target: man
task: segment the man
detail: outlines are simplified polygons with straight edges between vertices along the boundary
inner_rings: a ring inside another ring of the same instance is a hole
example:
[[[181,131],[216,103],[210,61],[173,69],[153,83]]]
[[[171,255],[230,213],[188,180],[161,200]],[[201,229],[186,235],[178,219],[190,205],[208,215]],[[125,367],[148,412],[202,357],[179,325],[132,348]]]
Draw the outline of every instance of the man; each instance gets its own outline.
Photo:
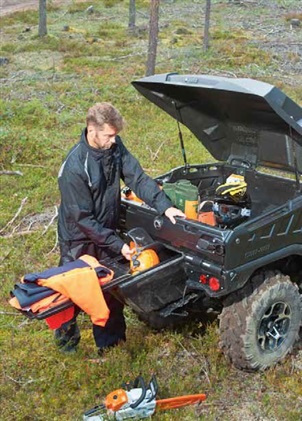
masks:
[[[144,201],[160,213],[164,214],[175,224],[175,216],[186,217],[183,213],[171,204],[164,192],[160,190],[155,181],[145,174],[139,163],[124,145],[118,134],[123,128],[125,122],[118,110],[109,103],[97,103],[89,109],[86,118],[86,127],[83,131],[79,142],[70,151],[60,170],[58,179],[61,196],[58,223],[58,231],[61,257],[60,265],[75,260],[84,254],[88,254],[101,260],[108,256],[115,256],[121,253],[127,260],[131,260],[132,250],[116,233],[120,204],[120,179]],[[100,354],[105,348],[113,346],[126,339],[126,328],[123,312],[123,305],[109,293],[104,294],[110,312],[110,316],[105,327],[93,325],[93,335]],[[58,345],[63,351],[70,352],[74,351],[80,340],[80,334],[75,317],[72,321],[67,323],[55,332]]]

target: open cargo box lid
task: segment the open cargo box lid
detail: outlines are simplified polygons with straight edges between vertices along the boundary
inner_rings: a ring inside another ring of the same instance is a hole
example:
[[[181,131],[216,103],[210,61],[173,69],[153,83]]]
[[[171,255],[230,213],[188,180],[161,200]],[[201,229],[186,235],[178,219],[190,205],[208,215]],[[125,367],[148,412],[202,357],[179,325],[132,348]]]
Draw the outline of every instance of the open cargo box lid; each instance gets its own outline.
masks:
[[[179,75],[171,72],[170,74],[161,74],[143,78],[132,82],[133,86],[144,96],[187,127],[202,143],[216,160],[249,167],[262,166],[277,168],[282,170],[302,172],[302,108],[277,88],[269,84],[251,79],[241,79],[202,75]]]

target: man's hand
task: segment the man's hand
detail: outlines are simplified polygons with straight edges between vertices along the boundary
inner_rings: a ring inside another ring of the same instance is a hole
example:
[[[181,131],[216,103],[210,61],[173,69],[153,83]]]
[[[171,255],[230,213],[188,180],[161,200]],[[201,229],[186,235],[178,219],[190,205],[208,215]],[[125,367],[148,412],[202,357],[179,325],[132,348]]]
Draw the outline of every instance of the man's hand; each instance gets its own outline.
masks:
[[[121,250],[121,254],[128,260],[130,261],[133,254],[135,250],[130,248],[128,245],[128,244],[125,243],[122,248]]]
[[[169,207],[165,212],[165,214],[170,220],[173,224],[176,224],[175,216],[178,216],[182,218],[186,218],[186,215],[180,210],[174,207]]]

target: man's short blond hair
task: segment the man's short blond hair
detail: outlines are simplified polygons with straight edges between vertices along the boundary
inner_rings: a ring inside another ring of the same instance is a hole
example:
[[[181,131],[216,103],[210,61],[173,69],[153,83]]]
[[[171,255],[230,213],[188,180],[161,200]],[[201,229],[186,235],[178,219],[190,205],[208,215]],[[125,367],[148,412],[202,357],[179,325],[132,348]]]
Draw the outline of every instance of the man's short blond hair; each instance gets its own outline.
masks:
[[[89,109],[86,117],[86,121],[87,127],[89,123],[102,127],[105,123],[116,129],[118,132],[122,130],[125,124],[125,122],[119,111],[111,104],[106,102],[97,103]]]

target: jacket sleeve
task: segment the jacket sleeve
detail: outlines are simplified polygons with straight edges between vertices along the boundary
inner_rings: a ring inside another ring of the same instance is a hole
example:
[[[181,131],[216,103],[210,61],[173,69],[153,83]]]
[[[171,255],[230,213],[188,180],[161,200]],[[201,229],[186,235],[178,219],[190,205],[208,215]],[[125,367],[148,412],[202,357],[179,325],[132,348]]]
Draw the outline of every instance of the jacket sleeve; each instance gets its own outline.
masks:
[[[94,205],[88,183],[81,175],[69,170],[68,171],[64,171],[61,177],[59,177],[59,185],[61,193],[61,204],[65,217],[65,224],[75,224],[83,234],[83,238],[88,238],[98,246],[101,247],[107,247],[114,252],[119,254],[124,242],[117,235],[114,230],[107,228],[95,218],[93,210],[94,209]]]
[[[159,212],[159,214],[163,214],[169,207],[173,206],[171,202],[163,191],[159,187],[155,181],[144,172],[138,161],[127,149],[121,141],[122,159],[122,177],[126,185],[131,188],[140,199]]]

